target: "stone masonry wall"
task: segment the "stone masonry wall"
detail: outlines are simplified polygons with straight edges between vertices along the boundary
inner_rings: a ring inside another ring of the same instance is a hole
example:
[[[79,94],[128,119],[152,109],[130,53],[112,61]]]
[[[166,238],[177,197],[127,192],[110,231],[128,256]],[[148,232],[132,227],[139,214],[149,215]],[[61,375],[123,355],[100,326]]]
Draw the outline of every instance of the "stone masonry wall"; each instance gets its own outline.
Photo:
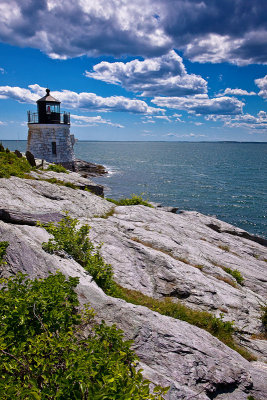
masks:
[[[27,149],[37,158],[43,159],[49,162],[58,163],[68,167],[72,165],[75,159],[74,155],[69,126],[62,124],[28,124],[28,140]],[[52,142],[56,142],[56,154],[52,154]]]

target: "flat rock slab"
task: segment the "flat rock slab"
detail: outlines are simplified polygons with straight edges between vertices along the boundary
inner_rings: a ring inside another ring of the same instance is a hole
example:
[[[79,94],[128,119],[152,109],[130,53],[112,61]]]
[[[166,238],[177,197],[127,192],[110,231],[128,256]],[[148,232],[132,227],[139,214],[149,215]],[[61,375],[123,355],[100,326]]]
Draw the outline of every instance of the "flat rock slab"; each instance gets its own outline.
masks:
[[[8,179],[0,179],[0,208],[12,212],[16,211],[21,214],[39,214],[61,213],[68,211],[74,217],[86,217],[101,216],[106,214],[114,208],[113,204],[89,192],[82,190],[77,190],[63,186],[59,186],[51,183],[39,180],[23,179],[12,177]]]
[[[83,176],[88,177],[92,177],[107,174],[108,171],[106,170],[104,166],[97,164],[92,163],[87,161],[76,159],[74,163],[75,165],[75,170]]]
[[[37,171],[31,171],[30,174],[34,179],[39,180],[56,179],[60,181],[69,184],[67,183],[74,185],[78,188],[83,190],[86,188],[88,189],[95,194],[102,196],[104,194],[104,190],[102,185],[95,184],[93,181],[81,176],[80,174],[75,172],[63,173],[59,173],[57,172],[44,170],[44,171],[39,170]]]
[[[8,223],[14,224],[18,224],[34,226],[35,225],[39,222],[45,224],[52,222],[56,223],[60,221],[64,216],[64,215],[65,214],[56,212],[35,214],[33,213],[24,213],[14,210],[12,210],[0,209],[0,220],[1,220]]]

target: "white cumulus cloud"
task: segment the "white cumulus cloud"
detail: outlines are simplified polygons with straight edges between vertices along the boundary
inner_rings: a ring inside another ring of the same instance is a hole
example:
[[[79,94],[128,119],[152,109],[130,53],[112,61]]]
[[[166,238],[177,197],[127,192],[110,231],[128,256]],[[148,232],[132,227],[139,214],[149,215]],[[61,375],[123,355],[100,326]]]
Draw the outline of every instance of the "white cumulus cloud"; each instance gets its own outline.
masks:
[[[180,110],[184,110],[190,113],[201,114],[217,114],[221,115],[236,114],[241,114],[243,109],[244,103],[239,100],[235,98],[228,97],[210,98],[206,95],[200,95],[192,97],[156,97],[151,101],[155,104],[162,107]]]
[[[264,76],[266,77],[260,78],[255,80],[255,84],[259,87],[260,91],[258,94],[265,99],[267,99],[267,75]]]
[[[180,96],[191,95],[201,93],[207,93],[207,82],[201,77],[194,74],[187,74],[186,70],[183,64],[182,58],[174,51],[171,51],[165,55],[148,59],[141,61],[136,59],[126,63],[120,62],[108,62],[104,61],[94,66],[92,72],[86,71],[85,74],[88,77],[114,84],[118,84],[128,90],[136,92],[142,92],[143,96],[165,95],[168,96]]]
[[[223,93],[221,93],[217,94],[217,97],[221,97],[230,95],[241,96],[252,96],[257,94],[253,91],[249,92],[246,90],[241,89],[237,88],[233,89],[229,88],[226,88]]]
[[[233,116],[229,115],[208,115],[204,118],[209,121],[217,121],[219,120],[224,122],[224,126],[231,128],[245,128],[251,130],[255,130],[264,132],[267,132],[267,113],[261,109],[256,116],[249,114],[242,114]]]
[[[164,112],[164,110],[159,108],[151,107],[144,101],[136,99],[131,99],[121,96],[102,97],[95,94],[96,93],[83,92],[79,93],[67,90],[60,91],[53,91],[51,94],[57,99],[61,101],[63,106],[69,109],[81,109],[89,111],[93,110],[108,111],[118,111],[145,114],[156,114]],[[23,103],[34,103],[45,94],[45,89],[36,84],[34,85],[28,85],[29,89],[22,88],[18,87],[0,86],[0,99],[4,99],[11,98]]]
[[[101,125],[102,124],[120,128],[124,128],[124,126],[120,124],[114,123],[109,120],[101,118],[103,117],[101,116],[90,116],[92,117],[87,116],[83,116],[72,114],[71,117],[72,121],[73,119],[77,122],[76,123],[72,123],[72,126],[80,127],[93,126]]]

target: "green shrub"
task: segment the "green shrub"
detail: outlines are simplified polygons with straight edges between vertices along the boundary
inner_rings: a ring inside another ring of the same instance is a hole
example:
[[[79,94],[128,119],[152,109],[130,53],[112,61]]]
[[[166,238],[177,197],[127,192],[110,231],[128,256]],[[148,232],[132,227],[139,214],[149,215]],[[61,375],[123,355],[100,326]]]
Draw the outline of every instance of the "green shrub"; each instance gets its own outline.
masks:
[[[11,176],[16,176],[22,178],[24,177],[24,175],[30,172],[32,168],[25,157],[19,158],[18,159],[17,155],[11,152],[5,152],[1,151],[0,154],[0,178],[8,178]]]
[[[243,285],[244,278],[243,277],[239,270],[235,269],[235,270],[230,269],[232,268],[223,267],[224,271],[226,272],[235,278],[238,284]]]
[[[64,400],[115,399],[160,400],[167,389],[157,387],[152,395],[149,391],[149,381],[144,380],[140,371],[136,371],[136,358],[130,347],[131,342],[123,340],[123,333],[114,326],[109,327],[103,322],[99,324],[94,320],[94,312],[87,307],[82,314],[77,313],[78,299],[74,289],[78,283],[78,278],[71,278],[67,280],[61,272],[44,279],[31,281],[25,276],[20,273],[6,281],[2,280],[2,286],[0,290],[0,318],[1,322],[0,335],[0,371],[1,375],[0,386],[0,399],[5,400],[55,399]]]
[[[153,208],[153,206],[147,201],[143,199],[141,195],[137,195],[133,194],[131,198],[121,198],[123,199],[115,200],[110,198],[106,198],[106,200],[111,202],[119,206],[125,206],[138,205],[142,205]]]
[[[59,223],[58,225],[51,223],[44,228],[55,237],[53,239],[49,239],[48,243],[43,243],[43,248],[47,251],[51,253],[57,252],[63,250],[69,254],[90,273],[97,284],[108,294],[112,294],[115,290],[115,283],[113,279],[113,274],[112,267],[108,264],[106,264],[100,254],[100,246],[95,247],[88,237],[90,228],[87,224],[77,229],[78,220],[70,218],[67,214]]]
[[[4,257],[6,253],[6,250],[9,244],[9,243],[5,241],[1,241],[0,244],[0,267],[3,264],[5,264]]]
[[[53,171],[59,173],[69,173],[69,171],[61,165],[59,164],[50,164],[47,169],[49,171]]]

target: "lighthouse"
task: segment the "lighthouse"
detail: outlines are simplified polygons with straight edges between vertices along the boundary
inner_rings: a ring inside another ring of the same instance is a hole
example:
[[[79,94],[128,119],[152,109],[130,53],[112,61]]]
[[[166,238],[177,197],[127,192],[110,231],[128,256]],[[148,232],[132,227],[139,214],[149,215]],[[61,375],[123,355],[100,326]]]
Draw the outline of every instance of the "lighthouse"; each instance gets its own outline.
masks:
[[[27,150],[31,152],[35,157],[50,162],[63,165],[65,168],[73,170],[75,169],[73,147],[75,142],[74,135],[70,135],[70,113],[64,112],[60,112],[60,102],[52,96],[50,94],[50,90],[46,88],[46,95],[37,101],[37,112],[34,113],[28,110],[28,137]]]

